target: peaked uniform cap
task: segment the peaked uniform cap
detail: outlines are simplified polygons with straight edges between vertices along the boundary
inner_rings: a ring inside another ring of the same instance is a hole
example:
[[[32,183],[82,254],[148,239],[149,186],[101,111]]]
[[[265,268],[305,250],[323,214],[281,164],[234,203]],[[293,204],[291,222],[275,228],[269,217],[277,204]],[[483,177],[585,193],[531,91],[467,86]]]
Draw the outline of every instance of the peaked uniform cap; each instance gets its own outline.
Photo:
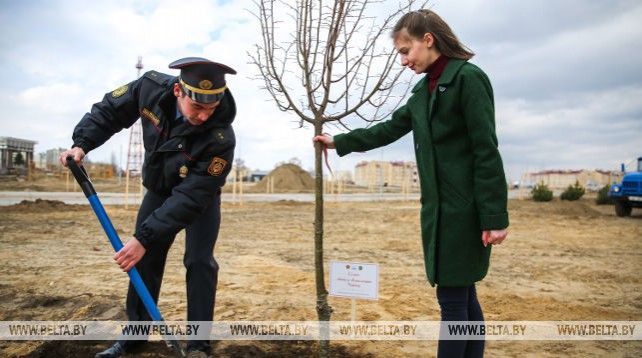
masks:
[[[169,64],[169,68],[176,69],[180,69],[179,82],[185,94],[195,101],[201,103],[211,103],[220,101],[224,95],[226,89],[225,74],[236,74],[237,72],[228,66],[208,60],[208,59],[197,57],[187,57],[175,61]]]

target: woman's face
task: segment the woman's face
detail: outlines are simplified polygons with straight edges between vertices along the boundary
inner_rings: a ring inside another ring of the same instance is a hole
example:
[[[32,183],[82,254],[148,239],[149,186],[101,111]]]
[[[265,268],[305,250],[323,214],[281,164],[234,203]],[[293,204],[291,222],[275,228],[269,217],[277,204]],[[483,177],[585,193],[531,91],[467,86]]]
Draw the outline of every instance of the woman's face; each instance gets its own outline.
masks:
[[[401,57],[401,64],[409,68],[418,74],[426,72],[427,68],[439,57],[439,54],[434,47],[434,39],[431,33],[426,33],[422,39],[418,39],[408,34],[407,30],[403,29],[398,35],[394,41],[395,48]]]

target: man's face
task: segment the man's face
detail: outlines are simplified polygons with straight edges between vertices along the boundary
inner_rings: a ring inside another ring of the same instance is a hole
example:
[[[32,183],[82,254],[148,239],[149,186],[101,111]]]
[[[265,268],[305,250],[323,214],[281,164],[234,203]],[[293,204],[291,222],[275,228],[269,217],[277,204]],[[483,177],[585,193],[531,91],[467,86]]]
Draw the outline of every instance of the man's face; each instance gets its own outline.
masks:
[[[190,124],[198,126],[206,122],[216,109],[220,103],[220,101],[209,103],[203,103],[197,102],[186,96],[183,96],[182,90],[179,84],[175,84],[174,89],[174,93],[177,98],[177,108]]]

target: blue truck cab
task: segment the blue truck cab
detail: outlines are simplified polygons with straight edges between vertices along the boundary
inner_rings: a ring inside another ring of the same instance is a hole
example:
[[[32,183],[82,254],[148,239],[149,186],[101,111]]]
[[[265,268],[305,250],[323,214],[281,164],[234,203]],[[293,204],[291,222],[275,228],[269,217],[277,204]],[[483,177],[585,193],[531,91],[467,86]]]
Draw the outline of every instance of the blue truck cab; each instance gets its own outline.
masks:
[[[633,207],[642,208],[642,157],[637,158],[637,171],[628,173],[623,176],[622,183],[616,183],[611,186],[608,194],[610,198],[614,199],[616,215],[620,217],[630,216]]]

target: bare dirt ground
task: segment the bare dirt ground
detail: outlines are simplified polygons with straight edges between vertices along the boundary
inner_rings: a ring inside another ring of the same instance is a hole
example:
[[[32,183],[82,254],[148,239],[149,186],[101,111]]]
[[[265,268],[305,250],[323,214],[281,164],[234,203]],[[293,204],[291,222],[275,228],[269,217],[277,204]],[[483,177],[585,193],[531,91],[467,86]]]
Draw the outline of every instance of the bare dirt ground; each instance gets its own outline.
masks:
[[[642,321],[642,211],[635,209],[631,218],[616,218],[612,206],[595,206],[591,199],[577,202],[536,203],[531,201],[510,200],[511,225],[509,238],[502,246],[494,247],[490,273],[477,287],[487,321],[578,321]],[[89,206],[40,201],[0,207],[0,320],[125,320],[124,301],[127,278],[111,260],[111,247]],[[313,255],[313,204],[294,202],[223,204],[223,220],[215,255],[221,267],[215,319],[222,321],[316,321]],[[357,320],[395,321],[399,320],[436,321],[440,317],[434,290],[425,279],[419,234],[419,203],[402,202],[326,203],[325,249],[327,261],[334,260],[376,263],[380,265],[380,292],[378,301],[359,300],[357,306]],[[642,357],[642,341],[486,341],[486,356],[494,357]],[[435,357],[437,341],[336,341],[331,343],[333,357]],[[0,341],[0,357],[89,357],[110,345],[108,341]],[[316,342],[258,341],[221,341],[214,344],[214,355],[220,357],[305,357],[316,355]],[[182,255],[185,241],[181,232],[170,252],[159,306],[166,320],[184,321],[186,309]],[[131,234],[137,209],[109,205],[106,210],[123,241]],[[330,297],[334,320],[350,321],[350,299]],[[141,357],[171,356],[162,343],[154,342],[140,353]]]

